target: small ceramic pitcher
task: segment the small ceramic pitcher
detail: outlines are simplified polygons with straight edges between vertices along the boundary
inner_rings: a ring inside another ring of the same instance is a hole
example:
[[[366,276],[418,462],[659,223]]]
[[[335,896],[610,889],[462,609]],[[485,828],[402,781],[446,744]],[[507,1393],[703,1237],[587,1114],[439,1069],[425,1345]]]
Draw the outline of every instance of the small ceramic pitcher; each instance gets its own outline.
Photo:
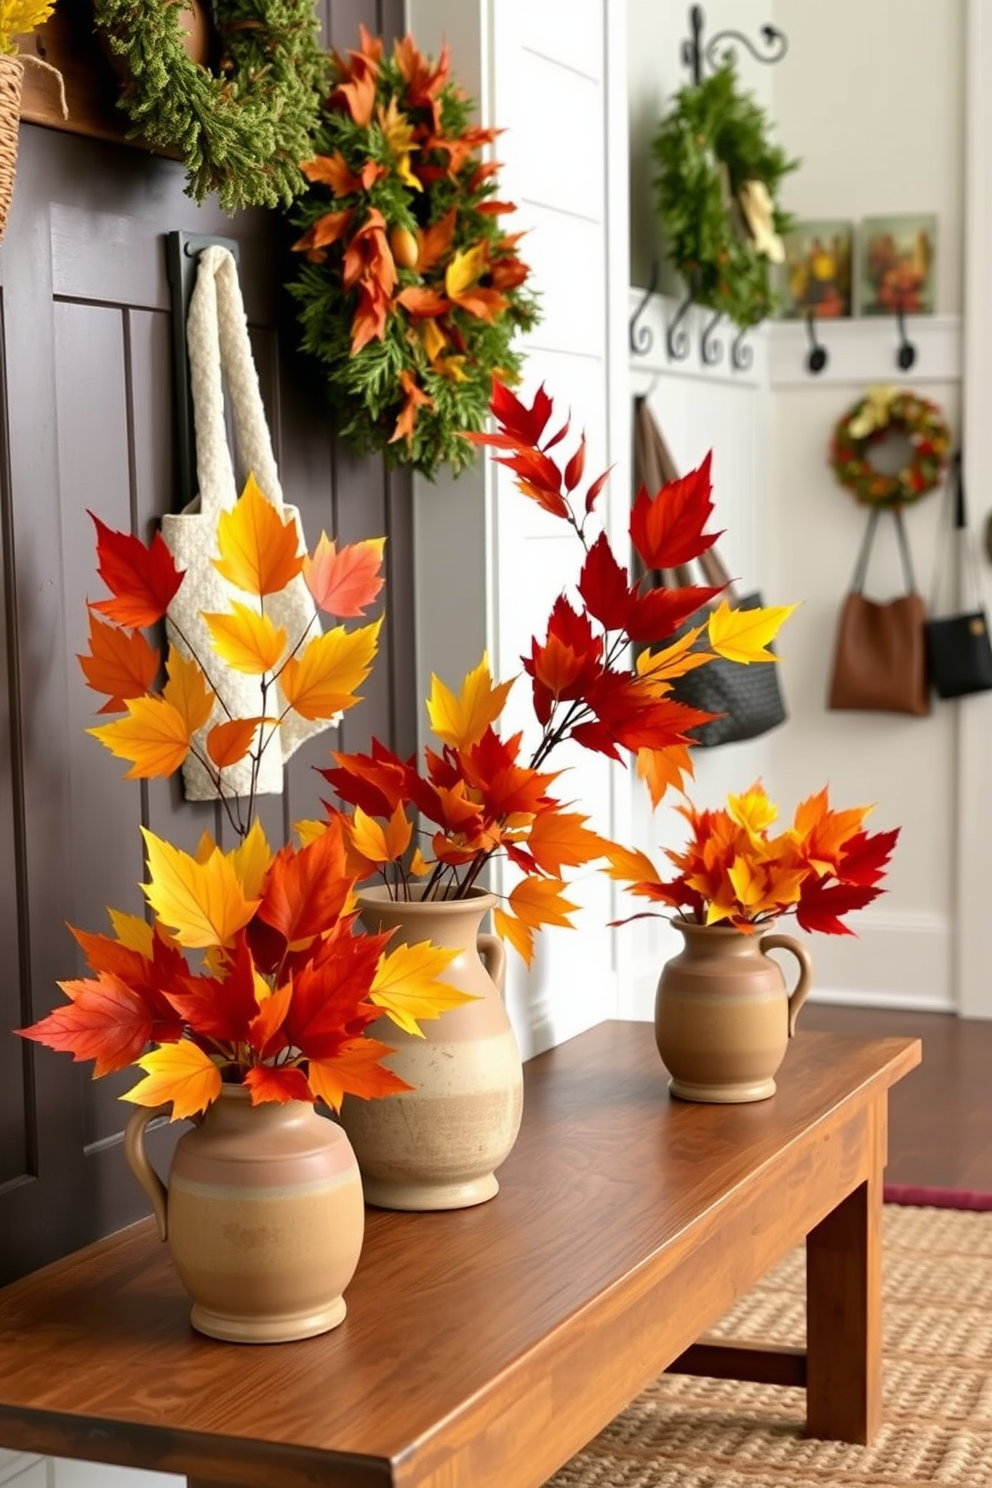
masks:
[[[812,986],[812,961],[804,945],[784,934],[749,935],[732,928],[674,921],[686,941],[683,950],[663,966],[655,1004],[655,1031],[658,1050],[671,1078],[668,1084],[672,1094],[686,1100],[716,1103],[758,1102],[775,1094],[774,1076],[783,1060],[801,1008]],[[766,953],[774,949],[787,950],[799,963],[799,979],[791,992],[787,991],[780,966]]]

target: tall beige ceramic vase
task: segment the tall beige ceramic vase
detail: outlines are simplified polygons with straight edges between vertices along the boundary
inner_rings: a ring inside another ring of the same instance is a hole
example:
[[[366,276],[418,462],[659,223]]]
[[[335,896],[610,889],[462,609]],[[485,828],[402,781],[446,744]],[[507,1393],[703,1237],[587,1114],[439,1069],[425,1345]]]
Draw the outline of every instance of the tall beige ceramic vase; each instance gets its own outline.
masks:
[[[303,1102],[253,1104],[246,1087],[226,1086],[201,1120],[181,1137],[175,1149],[167,1189],[151,1167],[144,1149],[145,1126],[164,1108],[136,1108],[126,1125],[125,1150],[130,1167],[149,1197],[179,1276],[193,1300],[191,1322],[195,1329],[214,1338],[245,1343],[285,1342],[329,1331],[343,1320],[346,1310],[343,1294],[357,1267],[364,1236],[364,1201],[359,1170],[350,1144],[340,1127]]]
[[[761,1101],[775,1094],[775,1075],[781,1064],[812,983],[812,963],[806,947],[789,936],[776,934],[746,934],[731,928],[674,921],[684,938],[684,948],[662,968],[655,1002],[655,1029],[658,1051],[671,1077],[668,1085],[673,1095],[692,1101],[718,1103]],[[766,952],[775,949],[787,950],[799,964],[799,978],[792,990],[788,992],[780,966]]]
[[[424,1038],[411,1037],[384,1018],[369,1031],[396,1050],[384,1061],[413,1088],[412,1092],[368,1102],[346,1096],[340,1118],[357,1155],[368,1203],[397,1210],[440,1210],[470,1207],[492,1198],[499,1188],[496,1171],[512,1150],[522,1117],[523,1082],[520,1053],[502,998],[506,951],[497,936],[479,933],[482,919],[496,901],[493,895],[479,891],[464,899],[393,901],[385,889],[370,889],[358,894],[361,920],[370,931],[395,929],[391,945],[429,940],[439,946],[457,948],[458,956],[444,971],[443,979],[478,999],[423,1023]]]

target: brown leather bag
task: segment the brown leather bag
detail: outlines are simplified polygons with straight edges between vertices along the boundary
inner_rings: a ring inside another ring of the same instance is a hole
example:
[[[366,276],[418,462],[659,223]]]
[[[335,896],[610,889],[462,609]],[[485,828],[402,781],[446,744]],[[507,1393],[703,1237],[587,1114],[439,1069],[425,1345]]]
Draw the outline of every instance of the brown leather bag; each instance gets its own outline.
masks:
[[[827,708],[836,710],[889,711],[928,716],[931,707],[926,664],[925,637],[926,606],[916,589],[901,509],[893,508],[907,593],[886,602],[872,601],[863,594],[869,556],[881,509],[871,509],[852,584],[839,615]]]

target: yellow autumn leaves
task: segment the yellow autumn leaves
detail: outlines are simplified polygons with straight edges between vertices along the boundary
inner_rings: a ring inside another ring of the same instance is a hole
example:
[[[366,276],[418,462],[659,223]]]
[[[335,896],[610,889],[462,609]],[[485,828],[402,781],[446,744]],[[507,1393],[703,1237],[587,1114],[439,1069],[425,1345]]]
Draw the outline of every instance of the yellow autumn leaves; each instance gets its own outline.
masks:
[[[292,636],[267,613],[266,603],[302,574],[317,604],[329,614],[354,615],[379,583],[371,578],[382,560],[381,540],[340,551],[323,534],[312,559],[299,551],[296,523],[274,510],[250,475],[240,499],[231,511],[223,513],[218,524],[218,555],[212,562],[223,578],[247,599],[233,599],[226,611],[204,613],[214,658],[230,669],[261,679],[261,709],[257,716],[220,718],[199,745],[196,738],[214,715],[219,696],[210,676],[210,657],[189,658],[171,646],[165,664],[166,680],[159,693],[148,690],[122,699],[125,716],[89,730],[112,754],[129,762],[128,779],[168,777],[181,767],[190,751],[205,751],[204,763],[215,777],[253,752],[258,756],[290,709],[308,720],[333,719],[361,701],[356,692],[370,673],[377,650],[380,620],[350,629],[338,624],[325,632]],[[99,669],[99,661],[82,657],[84,668]]]

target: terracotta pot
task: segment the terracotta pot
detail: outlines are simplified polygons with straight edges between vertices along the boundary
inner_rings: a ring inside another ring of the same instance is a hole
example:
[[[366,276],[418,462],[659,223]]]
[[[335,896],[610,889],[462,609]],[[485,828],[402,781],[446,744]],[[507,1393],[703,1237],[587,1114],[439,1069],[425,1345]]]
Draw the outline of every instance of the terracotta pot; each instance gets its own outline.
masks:
[[[494,1197],[499,1187],[495,1172],[509,1154],[519,1133],[523,1096],[522,1064],[514,1033],[502,999],[506,951],[497,936],[478,933],[482,919],[496,901],[492,894],[476,892],[464,900],[392,901],[384,888],[366,890],[358,896],[361,920],[370,931],[395,929],[390,945],[428,940],[439,946],[458,948],[458,957],[445,969],[442,979],[479,999],[423,1023],[424,1038],[409,1036],[384,1017],[369,1032],[396,1050],[383,1061],[413,1087],[412,1092],[369,1102],[346,1096],[340,1117],[359,1161],[367,1203],[396,1210],[438,1210],[470,1207]]]
[[[129,1165],[149,1197],[180,1278],[193,1299],[191,1323],[199,1332],[228,1341],[255,1343],[291,1341],[329,1331],[343,1320],[346,1310],[343,1294],[357,1267],[364,1236],[364,1198],[356,1159],[344,1131],[304,1102],[252,1104],[248,1090],[227,1085],[196,1126],[181,1137],[175,1149],[167,1189],[149,1164],[142,1141],[147,1123],[164,1108],[137,1108],[126,1125],[125,1151]]]
[[[775,1094],[775,1074],[781,1064],[812,981],[812,964],[807,948],[789,936],[776,934],[748,935],[731,928],[674,921],[686,941],[683,950],[662,967],[655,1003],[655,1034],[660,1056],[670,1074],[669,1089],[680,1098],[699,1102],[728,1103],[759,1101]],[[799,963],[800,973],[795,989],[788,993],[779,965],[765,953],[775,948],[789,951]]]

